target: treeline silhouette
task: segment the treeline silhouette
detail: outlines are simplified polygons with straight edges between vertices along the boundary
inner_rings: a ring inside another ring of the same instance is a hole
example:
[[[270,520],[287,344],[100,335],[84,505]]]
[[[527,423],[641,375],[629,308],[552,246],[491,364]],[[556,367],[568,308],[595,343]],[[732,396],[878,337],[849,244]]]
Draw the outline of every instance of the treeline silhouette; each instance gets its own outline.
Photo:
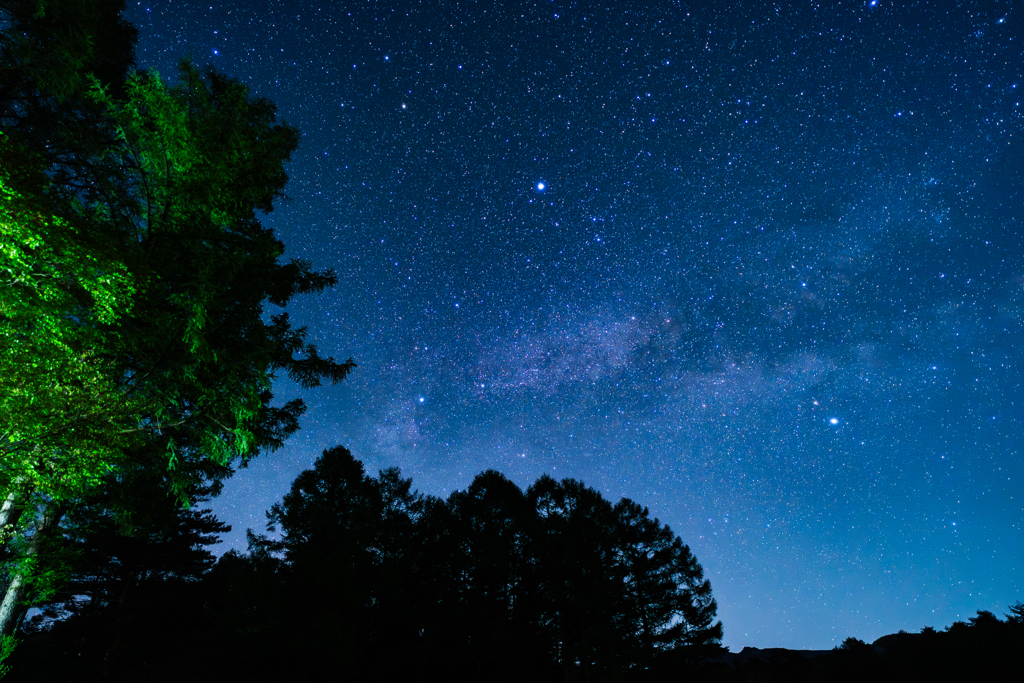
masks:
[[[754,650],[729,653],[721,646],[722,628],[704,571],[685,544],[641,506],[625,498],[615,505],[579,481],[543,476],[524,491],[500,473],[489,469],[446,500],[416,492],[395,467],[370,477],[345,448],[327,449],[267,514],[269,536],[248,532],[248,552],[228,551],[218,561],[209,549],[228,528],[202,507],[213,487],[195,489],[192,510],[179,509],[172,500],[153,495],[144,521],[127,530],[100,496],[76,508],[65,525],[64,562],[75,567],[62,588],[23,629],[24,641],[10,658],[12,681],[346,680],[359,681],[718,681],[724,683],[829,681],[992,680],[1019,669],[1024,643],[1024,604],[1013,605],[1004,620],[987,611],[945,629],[893,634],[869,644],[851,637],[833,651]]]
[[[1021,673],[1021,656],[1024,651],[1024,602],[1010,606],[1010,612],[1001,620],[990,611],[981,610],[966,622],[958,621],[941,631],[927,626],[918,633],[901,632],[879,638],[872,645],[851,636],[832,651],[762,650],[747,656],[747,649],[737,655],[729,655],[704,663],[694,674],[701,680],[734,683],[805,683],[828,681],[839,683],[927,681],[933,682],[993,681],[1014,680]]]
[[[249,680],[335,680],[572,681],[639,680],[725,652],[710,584],[689,548],[644,508],[627,498],[613,504],[579,481],[543,476],[525,491],[501,474],[489,469],[446,500],[419,494],[395,467],[371,477],[345,448],[327,449],[268,513],[270,537],[248,532],[248,553],[228,552],[215,563],[208,548],[226,528],[208,512],[169,510],[164,526],[125,536],[101,504],[79,509],[79,523],[91,526],[87,547],[84,540],[73,577],[26,629],[30,633],[11,658],[13,680],[212,680],[226,677]],[[196,491],[200,503],[208,491]]]

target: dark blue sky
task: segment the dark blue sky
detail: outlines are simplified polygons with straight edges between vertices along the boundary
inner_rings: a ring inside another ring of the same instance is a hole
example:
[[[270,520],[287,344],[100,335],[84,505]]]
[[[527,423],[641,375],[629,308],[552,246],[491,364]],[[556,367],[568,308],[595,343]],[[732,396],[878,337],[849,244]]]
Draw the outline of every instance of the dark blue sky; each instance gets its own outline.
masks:
[[[302,131],[302,144],[289,167],[288,197],[268,219],[294,256],[339,273],[340,285],[324,295],[300,299],[289,309],[326,354],[357,360],[360,368],[340,386],[301,393],[311,409],[288,446],[237,473],[215,505],[237,544],[325,446],[344,444],[372,470],[396,464],[425,492],[446,496],[487,467],[503,471],[524,487],[543,473],[583,480],[614,500],[624,495],[648,506],[692,547],[712,582],[728,646],[827,648],[852,635],[869,641],[892,631],[942,625],[1024,599],[1024,358],[1024,55],[1023,15],[1011,3],[857,2],[195,2],[132,2],[127,17],[140,27],[139,62],[169,76],[184,54],[239,78]],[[298,390],[279,382],[282,399]]]

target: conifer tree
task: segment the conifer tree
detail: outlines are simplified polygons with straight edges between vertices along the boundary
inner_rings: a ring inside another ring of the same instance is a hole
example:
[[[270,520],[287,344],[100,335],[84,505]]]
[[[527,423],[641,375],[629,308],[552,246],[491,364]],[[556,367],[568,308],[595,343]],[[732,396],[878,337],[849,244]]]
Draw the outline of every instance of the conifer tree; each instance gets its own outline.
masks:
[[[284,246],[258,219],[257,212],[270,212],[287,179],[283,167],[298,142],[296,130],[277,121],[273,103],[250,97],[244,86],[218,73],[184,64],[174,87],[154,73],[130,71],[134,31],[119,19],[120,2],[13,0],[0,5],[6,24],[0,40],[0,228],[4,249],[0,251],[0,449],[0,532],[7,547],[2,573],[7,588],[0,606],[0,636],[13,633],[25,609],[29,586],[54,573],[40,563],[46,538],[67,513],[98,487],[110,488],[109,502],[123,519],[130,520],[135,499],[127,484],[144,474],[181,499],[210,473],[208,463],[222,467],[276,448],[297,428],[302,401],[272,406],[271,380],[281,371],[305,387],[343,379],[355,364],[322,357],[283,313],[264,319],[265,303],[283,306],[296,294],[320,291],[336,282],[332,272],[314,272],[307,262],[283,259]]]

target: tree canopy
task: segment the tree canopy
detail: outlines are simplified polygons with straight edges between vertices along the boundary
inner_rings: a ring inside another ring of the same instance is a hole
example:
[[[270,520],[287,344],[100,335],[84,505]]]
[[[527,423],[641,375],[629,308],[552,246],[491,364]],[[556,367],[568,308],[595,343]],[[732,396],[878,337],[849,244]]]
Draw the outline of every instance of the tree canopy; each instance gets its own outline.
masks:
[[[283,258],[285,247],[258,218],[272,209],[287,180],[284,166],[299,141],[296,129],[277,121],[276,107],[225,75],[183,63],[173,86],[154,72],[133,68],[134,29],[120,19],[123,2],[13,0],[0,4],[4,29],[0,34],[0,386],[0,492],[5,502],[0,518],[7,589],[0,611],[0,636],[12,634],[28,602],[56,588],[42,588],[41,544],[68,512],[99,488],[108,492],[104,500],[128,527],[139,519],[138,481],[158,482],[158,489],[187,503],[192,489],[230,474],[232,465],[278,447],[298,426],[302,400],[273,406],[272,381],[280,372],[307,388],[343,379],[355,365],[322,356],[284,312],[268,314],[266,304],[282,307],[295,295],[320,291],[337,282],[332,271],[315,271],[306,261]]]
[[[250,553],[227,560],[231,571],[277,577],[252,594],[238,618],[247,620],[260,611],[255,605],[273,603],[276,618],[258,623],[266,632],[281,633],[288,623],[288,641],[313,661],[322,662],[345,642],[344,668],[361,672],[384,666],[395,677],[416,673],[388,668],[387,651],[404,651],[437,676],[444,672],[457,679],[502,671],[522,678],[560,676],[605,681],[647,670],[666,654],[685,650],[716,651],[723,636],[709,582],[687,546],[643,507],[625,498],[615,505],[581,482],[543,477],[526,491],[493,469],[479,474],[466,490],[453,493],[445,501],[411,492],[411,482],[392,469],[371,478],[345,448],[326,449],[312,468],[301,473],[283,499],[268,511],[268,529],[277,539],[250,533]]]

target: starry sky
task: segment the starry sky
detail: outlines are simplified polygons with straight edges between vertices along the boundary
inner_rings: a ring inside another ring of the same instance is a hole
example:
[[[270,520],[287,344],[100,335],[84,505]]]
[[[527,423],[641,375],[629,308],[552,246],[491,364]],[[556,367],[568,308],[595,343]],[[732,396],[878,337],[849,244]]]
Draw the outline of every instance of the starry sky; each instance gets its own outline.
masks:
[[[308,391],[278,381],[280,399],[302,396],[310,407],[300,432],[279,452],[260,458],[229,481],[214,508],[235,529],[222,547],[244,547],[244,528],[263,529],[265,511],[326,446],[345,444],[372,471],[397,464],[421,491],[444,496],[494,467],[525,488],[541,474],[581,479],[614,500],[625,495],[647,506],[689,544],[711,578],[728,647],[831,648],[850,635],[869,641],[896,630],[942,627],[987,608],[1000,616],[1024,596],[1024,174],[1024,9],[1012,2],[658,2],[641,0],[498,2],[153,0],[130,3],[126,17],[140,28],[138,63],[172,77],[182,55],[216,67],[278,104],[281,117],[302,130],[301,146],[288,166],[287,197],[267,219],[295,257],[338,272],[338,287],[298,299],[287,309],[326,355],[360,365],[341,385]]]

